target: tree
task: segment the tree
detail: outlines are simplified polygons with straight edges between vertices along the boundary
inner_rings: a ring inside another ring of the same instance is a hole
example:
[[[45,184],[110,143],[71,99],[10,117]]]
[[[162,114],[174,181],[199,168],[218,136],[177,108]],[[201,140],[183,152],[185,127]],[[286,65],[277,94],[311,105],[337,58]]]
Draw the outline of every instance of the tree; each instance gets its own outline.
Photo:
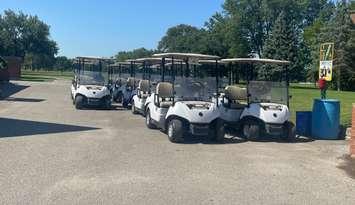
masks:
[[[149,50],[145,48],[138,48],[140,49],[135,49],[131,51],[121,51],[116,54],[115,58],[119,61],[123,61],[129,59],[134,59],[148,57],[152,56],[155,52],[154,50]]]
[[[68,71],[72,69],[72,67],[73,61],[64,56],[59,56],[55,58],[55,63],[53,67],[55,70]]]
[[[161,40],[158,45],[158,50],[162,52],[199,52],[202,50],[201,46],[206,38],[206,33],[203,29],[199,29],[195,27],[188,25],[182,24],[168,29],[167,33],[166,34]]]
[[[291,80],[303,80],[304,72],[303,74],[304,69],[300,63],[300,49],[299,45],[298,35],[295,23],[291,16],[289,16],[285,11],[281,11],[266,42],[263,53],[263,57],[276,59],[287,60],[291,62],[291,64],[289,67],[289,76]],[[259,69],[259,74],[264,77],[279,76],[281,71],[278,67],[265,66]]]
[[[0,15],[0,55],[7,56],[16,56],[24,58],[28,55],[35,56],[37,55],[39,60],[39,66],[46,66],[54,64],[54,55],[56,55],[58,51],[57,43],[50,39],[50,27],[42,21],[36,16],[25,15],[24,13],[20,12],[16,13],[10,10],[6,10],[3,15]]]
[[[355,69],[353,66],[355,63],[355,57],[354,53],[355,47],[355,29],[351,22],[349,15],[350,4],[344,0],[337,4],[336,8],[335,13],[327,24],[321,30],[319,37],[321,42],[333,42],[335,46],[334,73],[335,74],[334,79],[337,79],[332,82],[332,86],[340,90],[355,90]]]

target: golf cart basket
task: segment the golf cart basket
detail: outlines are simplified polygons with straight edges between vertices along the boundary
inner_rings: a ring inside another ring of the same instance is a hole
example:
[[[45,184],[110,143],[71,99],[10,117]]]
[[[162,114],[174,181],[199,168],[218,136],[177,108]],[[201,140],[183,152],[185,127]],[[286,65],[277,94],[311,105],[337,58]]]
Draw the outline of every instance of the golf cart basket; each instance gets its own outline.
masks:
[[[272,103],[281,104],[289,106],[289,86],[288,69],[289,61],[273,60],[269,59],[247,58],[241,58],[237,59],[226,59],[222,60],[223,63],[234,62],[242,66],[240,72],[244,74],[244,78],[246,80],[246,84],[248,95],[248,103]],[[270,67],[275,67],[272,73],[268,71],[270,71]],[[243,76],[239,76],[238,79],[243,78]]]

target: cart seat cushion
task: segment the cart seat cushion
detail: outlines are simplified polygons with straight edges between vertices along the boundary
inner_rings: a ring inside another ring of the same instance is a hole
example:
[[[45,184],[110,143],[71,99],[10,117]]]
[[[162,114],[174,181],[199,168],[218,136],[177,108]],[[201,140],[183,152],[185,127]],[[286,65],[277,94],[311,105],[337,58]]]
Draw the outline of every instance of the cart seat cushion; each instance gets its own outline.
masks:
[[[173,102],[171,101],[162,101],[164,102],[160,102],[160,107],[163,108],[168,108],[172,106],[173,104]]]
[[[149,81],[147,80],[140,80],[139,85],[139,90],[144,93],[148,93],[150,90]]]
[[[173,96],[173,85],[170,83],[164,82],[162,82],[158,84],[156,88],[156,94],[159,95],[160,98],[172,98]]]
[[[130,87],[134,87],[135,83],[135,82],[134,78],[128,78],[127,81],[127,86]]]
[[[233,101],[242,101],[247,100],[247,90],[245,88],[241,88],[237,86],[227,86],[225,89],[225,96],[228,100]]]

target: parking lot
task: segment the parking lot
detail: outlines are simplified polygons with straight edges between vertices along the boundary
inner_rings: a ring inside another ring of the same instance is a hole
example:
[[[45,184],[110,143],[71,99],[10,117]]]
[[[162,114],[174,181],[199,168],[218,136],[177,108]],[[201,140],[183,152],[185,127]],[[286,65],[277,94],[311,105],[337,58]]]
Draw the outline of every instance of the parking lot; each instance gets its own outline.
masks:
[[[13,82],[11,89],[15,91],[0,103],[0,204],[7,204],[355,204],[355,181],[344,155],[348,153],[347,141],[313,141],[302,138],[293,143],[285,143],[277,141],[259,142],[246,142],[239,138],[228,135],[223,144],[217,144],[207,140],[195,139],[183,144],[171,144],[166,135],[158,130],[147,130],[142,116],[134,115],[117,105],[111,110],[75,110],[70,97],[70,81],[59,80],[52,82],[31,83],[27,82]]]

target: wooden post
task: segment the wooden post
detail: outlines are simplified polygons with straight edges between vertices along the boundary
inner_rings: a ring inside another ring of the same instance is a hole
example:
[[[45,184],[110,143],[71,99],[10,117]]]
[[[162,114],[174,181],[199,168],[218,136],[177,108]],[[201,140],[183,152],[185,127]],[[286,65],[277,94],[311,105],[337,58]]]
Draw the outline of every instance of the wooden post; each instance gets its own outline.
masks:
[[[355,103],[353,104],[352,113],[352,127],[351,132],[350,147],[350,154],[352,158],[355,158]]]

